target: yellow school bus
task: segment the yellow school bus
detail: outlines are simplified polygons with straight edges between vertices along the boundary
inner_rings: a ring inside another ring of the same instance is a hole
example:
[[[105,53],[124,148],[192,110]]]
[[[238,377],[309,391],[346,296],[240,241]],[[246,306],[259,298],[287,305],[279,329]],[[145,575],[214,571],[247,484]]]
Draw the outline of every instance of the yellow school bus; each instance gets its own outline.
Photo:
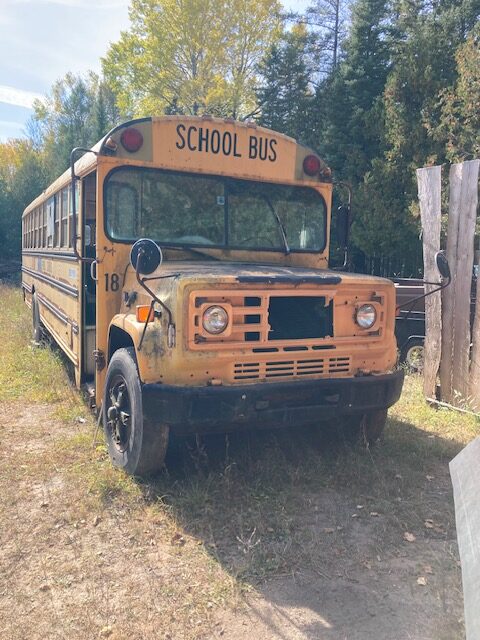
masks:
[[[398,400],[403,382],[403,371],[394,371],[397,355],[394,333],[395,292],[393,283],[385,279],[328,270],[333,183],[330,170],[317,153],[290,138],[252,124],[209,117],[166,116],[133,120],[116,127],[91,150],[73,149],[71,167],[27,207],[23,215],[23,287],[26,304],[31,307],[35,341],[47,331],[74,364],[76,385],[87,384],[101,415],[112,463],[131,474],[150,474],[163,466],[169,434],[208,433],[333,421],[353,427],[369,442],[377,439],[385,423],[388,408]],[[350,222],[348,208],[340,209],[340,234],[345,236]]]

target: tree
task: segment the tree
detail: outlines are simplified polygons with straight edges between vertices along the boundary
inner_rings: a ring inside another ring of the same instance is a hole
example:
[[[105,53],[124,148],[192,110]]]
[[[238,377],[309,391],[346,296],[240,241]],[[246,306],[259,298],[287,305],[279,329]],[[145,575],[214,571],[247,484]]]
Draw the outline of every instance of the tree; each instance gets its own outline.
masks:
[[[254,105],[254,82],[257,66],[265,51],[278,38],[280,23],[280,6],[277,0],[258,0],[251,2],[244,0],[209,0],[199,3],[194,0],[185,0],[181,3],[170,0],[133,0],[130,12],[130,29],[122,33],[119,41],[111,45],[103,61],[104,74],[118,99],[118,104],[122,112],[137,115],[156,115],[167,112],[194,113],[208,112],[219,115],[239,117],[251,111]]]
[[[0,244],[2,248],[2,258],[19,258],[21,249],[21,217],[24,209],[46,187],[46,179],[42,155],[33,146],[29,141],[22,139],[14,139],[0,145]]]
[[[46,156],[45,162],[51,181],[68,167],[70,152],[76,146],[93,146],[119,119],[119,112],[116,106],[113,91],[91,71],[85,78],[68,73],[61,79],[55,82],[50,92],[43,101],[36,100],[34,104],[34,112],[29,128],[31,140]]]
[[[305,12],[305,21],[313,29],[313,55],[316,62],[317,72],[322,75],[332,73],[336,68],[340,60],[341,48],[347,34],[347,23],[349,4],[349,0],[316,0]]]
[[[440,111],[440,115],[438,127],[432,127],[429,122],[427,126],[429,133],[434,139],[441,142],[445,145],[447,158],[453,162],[457,162],[474,158],[480,157],[480,25],[476,25],[468,36],[465,43],[457,49],[456,58],[458,79],[455,85],[440,92],[437,106]]]
[[[316,101],[318,112],[322,114],[321,133],[318,146],[340,176],[356,184],[361,182],[366,172],[370,170],[372,160],[382,152],[383,137],[381,105],[380,101],[388,71],[389,55],[385,40],[386,29],[387,0],[357,0],[352,8],[352,22],[349,35],[345,42],[345,56],[334,73],[323,83],[318,92]]]
[[[9,237],[13,221],[13,210],[11,198],[5,178],[0,175],[0,245],[2,248],[2,259],[15,256],[15,252],[11,252],[10,249],[12,244]],[[0,145],[0,159],[1,161],[2,148]]]
[[[118,121],[118,114],[113,93],[96,74],[90,73],[85,79],[69,74],[54,84],[50,93],[43,101],[36,101],[33,116],[29,124],[30,139],[14,139],[0,145],[0,241],[5,256],[20,257],[21,215],[26,206],[41,193],[43,189],[68,167],[70,151],[75,146],[92,146]]]
[[[284,33],[282,40],[272,46],[265,59],[259,69],[262,79],[257,90],[257,97],[260,113],[258,120],[260,124],[298,139],[305,139],[309,128],[309,113],[312,103],[313,95],[310,85],[310,75],[306,64],[308,35],[305,26],[301,23],[296,25],[288,32]]]

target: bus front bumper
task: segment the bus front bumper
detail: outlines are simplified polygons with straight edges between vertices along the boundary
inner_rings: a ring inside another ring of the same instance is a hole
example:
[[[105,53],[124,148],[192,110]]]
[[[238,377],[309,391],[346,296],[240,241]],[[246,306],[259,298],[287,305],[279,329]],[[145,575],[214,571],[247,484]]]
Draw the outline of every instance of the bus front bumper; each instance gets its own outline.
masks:
[[[233,386],[180,387],[163,384],[147,384],[143,386],[143,407],[146,417],[153,422],[169,425],[173,433],[184,435],[195,433],[212,433],[233,431],[239,429],[285,427],[331,420],[342,416],[389,408],[400,398],[404,376],[403,369],[391,373],[348,378],[323,379],[275,383],[262,383]]]

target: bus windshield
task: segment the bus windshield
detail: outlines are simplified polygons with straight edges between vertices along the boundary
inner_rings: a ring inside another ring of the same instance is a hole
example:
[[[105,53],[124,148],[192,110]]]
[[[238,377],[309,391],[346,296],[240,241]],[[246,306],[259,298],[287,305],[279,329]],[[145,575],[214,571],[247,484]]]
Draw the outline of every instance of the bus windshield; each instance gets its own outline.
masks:
[[[316,189],[300,186],[293,186],[134,167],[123,167],[110,172],[105,185],[106,232],[113,241],[130,242],[142,237],[149,237],[163,245],[216,247],[255,250],[320,252],[324,250],[326,243],[326,203]]]

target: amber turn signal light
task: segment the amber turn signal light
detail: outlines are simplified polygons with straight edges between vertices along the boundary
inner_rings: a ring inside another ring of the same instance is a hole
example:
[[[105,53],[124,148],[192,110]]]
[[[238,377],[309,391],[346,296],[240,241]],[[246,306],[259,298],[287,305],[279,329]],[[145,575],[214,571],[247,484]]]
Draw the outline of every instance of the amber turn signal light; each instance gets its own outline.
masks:
[[[152,322],[155,316],[154,309],[148,305],[138,305],[136,308],[136,318],[137,322],[145,323],[146,322]]]

